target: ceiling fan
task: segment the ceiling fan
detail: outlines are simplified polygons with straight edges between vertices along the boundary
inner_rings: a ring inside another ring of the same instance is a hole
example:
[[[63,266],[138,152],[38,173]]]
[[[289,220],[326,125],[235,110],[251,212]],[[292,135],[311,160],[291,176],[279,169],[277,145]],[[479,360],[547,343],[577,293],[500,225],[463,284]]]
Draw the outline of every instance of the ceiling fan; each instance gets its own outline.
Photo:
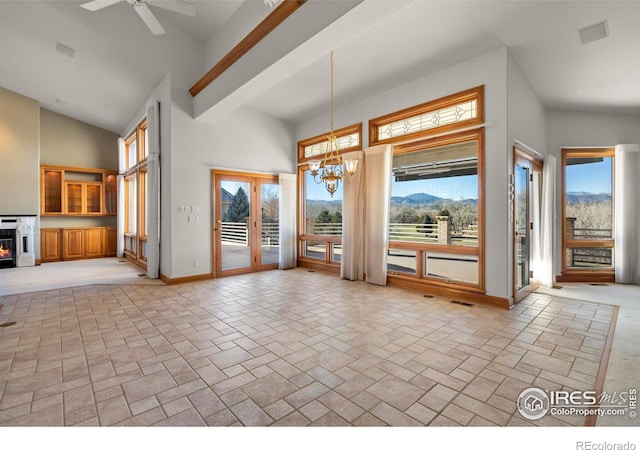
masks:
[[[96,11],[120,2],[125,1],[133,6],[133,8],[154,35],[160,35],[165,34],[165,30],[147,6],[150,5],[186,15],[195,16],[195,5],[181,1],[175,1],[163,0],[159,1],[143,0],[94,0],[81,4],[80,6],[90,11]]]

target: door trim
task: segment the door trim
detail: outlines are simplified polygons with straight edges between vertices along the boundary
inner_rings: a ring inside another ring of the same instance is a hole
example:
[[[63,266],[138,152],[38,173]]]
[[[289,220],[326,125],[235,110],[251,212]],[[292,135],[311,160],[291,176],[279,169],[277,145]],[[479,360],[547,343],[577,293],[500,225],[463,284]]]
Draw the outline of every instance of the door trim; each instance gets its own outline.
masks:
[[[212,278],[217,278],[274,269],[278,268],[278,263],[263,264],[261,250],[261,234],[255,231],[261,228],[262,223],[261,206],[261,183],[278,184],[278,174],[251,172],[245,172],[223,169],[212,169],[212,206],[213,216],[211,234],[211,241],[212,251],[211,256]],[[222,207],[216,196],[222,180],[238,181],[250,184],[250,192],[246,194],[250,197],[250,214],[253,231],[250,239],[251,253],[249,266],[224,270],[222,268],[220,232],[218,222],[221,218]]]
[[[516,223],[515,218],[512,221],[512,275],[513,297],[516,304],[539,287],[534,278],[530,277],[529,282],[523,289],[518,290],[517,275],[517,242]],[[515,178],[516,168],[517,164],[530,169],[530,176],[537,172],[542,173],[543,164],[541,160],[537,159],[524,149],[520,148],[517,145],[513,147],[513,175]],[[530,212],[529,217],[528,233],[529,245],[529,268],[531,268],[532,256],[532,241],[531,233],[533,222],[533,215],[531,212],[533,205],[531,199],[531,195],[533,195],[533,183],[530,177],[529,184],[529,198],[527,199],[528,207]],[[514,215],[515,213],[515,204],[517,199],[515,195],[512,200]],[[514,180],[514,189],[515,187],[515,179]]]

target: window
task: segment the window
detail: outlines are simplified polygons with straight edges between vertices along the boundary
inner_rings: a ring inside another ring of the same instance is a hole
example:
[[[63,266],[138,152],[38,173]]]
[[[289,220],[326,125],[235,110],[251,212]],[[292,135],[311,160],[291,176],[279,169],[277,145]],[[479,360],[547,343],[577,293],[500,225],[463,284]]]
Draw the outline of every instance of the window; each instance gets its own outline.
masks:
[[[613,167],[614,149],[563,149],[564,192],[563,211],[563,276],[588,272],[612,273],[614,268],[613,207]]]
[[[304,261],[335,266],[339,266],[342,252],[341,246],[342,234],[342,205],[343,187],[341,182],[332,197],[322,183],[317,183],[312,175],[307,163],[309,159],[318,158],[325,153],[329,133],[298,142],[299,172],[299,185],[298,189],[301,207],[299,214],[299,229],[301,233],[299,240],[299,259]],[[361,124],[356,124],[333,132],[338,142],[339,153],[344,153],[361,149]]]
[[[370,145],[406,141],[409,137],[414,138],[484,123],[483,86],[471,89],[374,119],[369,121],[369,137]]]
[[[124,174],[125,184],[124,190],[125,198],[125,218],[124,251],[127,258],[144,267],[146,263],[146,258],[148,223],[148,213],[146,205],[147,189],[147,161],[148,153],[147,122],[145,118],[125,140],[125,158],[127,170]]]
[[[482,230],[482,130],[481,130],[394,146],[392,174],[389,237],[388,272],[393,275],[408,276],[434,283],[458,284],[470,288],[482,288],[483,278],[481,270]]]

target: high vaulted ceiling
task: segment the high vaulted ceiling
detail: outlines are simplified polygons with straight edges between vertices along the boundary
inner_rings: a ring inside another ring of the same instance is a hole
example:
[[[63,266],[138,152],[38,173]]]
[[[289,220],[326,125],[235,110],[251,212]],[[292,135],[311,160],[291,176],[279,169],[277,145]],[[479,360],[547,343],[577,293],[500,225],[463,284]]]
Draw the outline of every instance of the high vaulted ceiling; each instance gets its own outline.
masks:
[[[335,106],[344,105],[490,51],[507,47],[547,109],[640,114],[640,1],[398,1],[366,0],[349,11],[349,26],[316,36],[296,66],[274,61],[270,82],[256,83],[242,98],[242,103],[294,123],[328,112],[328,48],[335,51]],[[153,36],[125,1],[93,13],[80,8],[81,1],[0,1],[0,86],[38,100],[44,107],[119,133],[165,75],[171,72],[174,88],[188,90],[210,67],[216,41],[233,35],[242,1],[196,1],[196,18],[150,7],[167,32],[164,36]],[[586,44],[581,43],[577,30],[606,19],[610,37]],[[73,58],[56,51],[56,41],[77,50]],[[287,21],[301,21],[298,26],[305,27],[306,15],[294,13]],[[271,10],[259,0],[258,0],[266,16]],[[324,2],[329,9],[336,2]],[[250,29],[256,24],[244,24]]]

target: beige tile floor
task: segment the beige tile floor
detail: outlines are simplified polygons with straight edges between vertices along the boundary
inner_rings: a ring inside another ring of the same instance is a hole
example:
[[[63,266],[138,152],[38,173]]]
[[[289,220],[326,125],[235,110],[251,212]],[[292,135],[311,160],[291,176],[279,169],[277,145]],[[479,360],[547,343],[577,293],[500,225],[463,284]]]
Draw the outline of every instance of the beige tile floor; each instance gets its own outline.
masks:
[[[525,422],[516,410],[515,399],[528,386],[556,389],[590,389],[594,386],[614,309],[612,305],[567,299],[536,292],[509,311],[483,306],[464,307],[442,298],[426,299],[417,292],[339,280],[333,275],[297,269],[286,271],[272,271],[176,286],[123,284],[62,288],[0,297],[0,322],[13,321],[17,324],[0,329],[0,426],[206,426],[337,426],[584,425],[583,417],[569,416]]]

